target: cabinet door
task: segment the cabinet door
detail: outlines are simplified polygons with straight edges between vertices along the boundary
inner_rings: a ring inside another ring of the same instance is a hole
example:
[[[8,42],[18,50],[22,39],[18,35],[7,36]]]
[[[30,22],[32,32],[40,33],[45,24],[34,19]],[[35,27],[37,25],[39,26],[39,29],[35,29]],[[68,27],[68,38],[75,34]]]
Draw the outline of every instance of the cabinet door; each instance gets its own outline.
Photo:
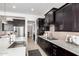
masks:
[[[44,50],[48,56],[52,56],[52,51],[51,47],[52,47],[50,43],[48,41],[44,40],[45,45],[44,46]]]
[[[64,12],[63,18],[64,20],[64,31],[72,31],[74,23],[73,13],[72,8],[72,4],[70,4],[66,5],[64,8],[63,6]]]
[[[59,30],[64,31],[73,31],[74,21],[74,17],[72,8],[72,4],[68,4],[66,5],[60,9],[61,10],[56,11],[56,28],[55,29],[59,31]]]
[[[79,31],[79,3],[75,3],[73,4],[73,8],[74,20],[74,26],[73,31]]]
[[[54,24],[54,12],[53,14],[54,11],[53,10],[49,12],[49,22],[50,24]]]
[[[38,36],[38,41],[37,42],[40,47],[43,48],[43,45],[42,47],[43,43],[43,42],[41,38],[39,37]]]
[[[63,30],[64,27],[63,22],[64,21],[63,14],[63,9],[61,9],[55,12],[55,30],[57,31],[59,31]]]
[[[45,17],[45,23],[48,24],[49,24],[49,14],[46,14]]]

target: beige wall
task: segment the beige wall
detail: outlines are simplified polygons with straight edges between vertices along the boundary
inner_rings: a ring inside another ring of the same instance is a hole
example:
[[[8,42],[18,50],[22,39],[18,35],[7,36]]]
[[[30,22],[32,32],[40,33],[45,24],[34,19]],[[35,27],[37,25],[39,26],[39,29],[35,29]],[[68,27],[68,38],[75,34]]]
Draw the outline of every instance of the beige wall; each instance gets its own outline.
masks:
[[[48,32],[52,33],[52,37],[56,37],[54,38],[65,40],[67,35],[75,35],[79,36],[79,32],[60,32],[54,31],[54,26],[52,26],[54,25],[50,26],[50,31]]]

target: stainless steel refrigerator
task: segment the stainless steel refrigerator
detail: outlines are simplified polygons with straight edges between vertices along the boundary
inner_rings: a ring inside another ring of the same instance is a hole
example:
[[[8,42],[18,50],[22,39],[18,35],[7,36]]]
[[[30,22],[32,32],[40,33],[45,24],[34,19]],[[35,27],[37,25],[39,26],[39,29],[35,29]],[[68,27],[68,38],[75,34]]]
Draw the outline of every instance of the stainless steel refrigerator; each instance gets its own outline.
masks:
[[[25,31],[23,26],[14,26],[14,31],[16,32],[16,36],[19,37],[24,37],[25,36],[24,33]]]

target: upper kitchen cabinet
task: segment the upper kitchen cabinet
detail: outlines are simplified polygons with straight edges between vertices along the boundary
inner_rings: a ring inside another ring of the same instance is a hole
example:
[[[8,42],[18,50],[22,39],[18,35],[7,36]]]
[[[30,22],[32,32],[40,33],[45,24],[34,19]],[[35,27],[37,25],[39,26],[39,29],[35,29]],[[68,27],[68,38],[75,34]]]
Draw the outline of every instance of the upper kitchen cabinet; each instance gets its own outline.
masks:
[[[64,10],[62,9],[58,10],[55,12],[55,30],[58,31],[63,30],[64,26],[64,16],[63,18],[64,14]]]
[[[64,19],[63,23],[64,21],[63,26],[64,24],[63,30],[66,31],[72,31],[73,30],[74,22],[74,17],[72,7],[73,7],[72,4],[69,4],[64,7],[63,8],[63,21]]]
[[[54,13],[57,9],[58,8],[54,8],[52,9],[45,14],[45,24],[49,24],[48,25],[56,23],[55,22],[55,20],[54,17],[55,19],[54,15],[55,17]]]
[[[55,23],[55,13],[54,13],[57,9],[58,8],[53,8],[45,14],[45,21],[44,28],[45,26],[45,31],[49,31],[50,25]]]
[[[46,19],[42,18],[38,18],[37,21],[37,26],[39,27],[43,27],[44,25],[44,20]]]
[[[60,8],[55,12],[55,31],[69,31],[71,32],[74,31],[72,32],[79,31],[79,4],[75,4],[73,3],[71,4],[66,4]]]
[[[72,31],[74,22],[73,13],[72,8],[72,4],[67,4],[65,5],[58,10],[56,11],[55,16],[56,17],[55,20],[56,20],[55,27],[56,31]]]
[[[37,21],[37,28],[38,26],[37,33],[39,35],[43,35],[45,30],[44,25],[44,20],[46,19],[42,18],[38,18]]]
[[[73,9],[72,7],[74,18],[73,17],[74,20],[74,26],[73,31],[79,31],[79,3],[75,3],[71,5],[73,5]]]

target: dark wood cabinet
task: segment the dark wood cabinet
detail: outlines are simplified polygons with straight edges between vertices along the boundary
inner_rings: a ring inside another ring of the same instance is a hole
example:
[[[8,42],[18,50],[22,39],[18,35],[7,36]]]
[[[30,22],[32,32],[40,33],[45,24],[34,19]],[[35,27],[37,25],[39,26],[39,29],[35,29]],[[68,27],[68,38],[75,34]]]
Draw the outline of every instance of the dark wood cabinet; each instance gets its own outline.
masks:
[[[63,30],[66,31],[72,31],[73,30],[74,20],[73,16],[75,15],[73,15],[72,6],[73,8],[72,4],[69,4],[64,7],[62,8],[64,9],[63,12],[64,13],[63,16],[64,22],[63,20],[64,24],[63,22],[64,28]]]
[[[54,44],[46,40],[41,38],[42,37],[38,37],[38,41],[37,42],[38,44],[48,56],[76,56],[76,54],[70,52]]]
[[[73,16],[72,4],[68,4],[66,5],[54,13],[57,13],[55,14],[56,16],[55,21],[56,19],[56,32],[57,30],[60,31],[72,31],[73,30],[74,22],[74,17],[73,19],[74,14]]]
[[[45,24],[49,24],[49,14],[46,14],[45,17]]]
[[[37,44],[38,42],[38,44],[48,56],[52,56],[54,54],[56,53],[53,53],[53,51],[51,43],[50,43],[43,39],[39,37],[38,38]]]
[[[76,3],[72,4],[73,8],[72,6],[73,13],[74,17],[73,15],[74,19],[73,17],[74,21],[73,31],[79,31],[79,3]]]
[[[63,18],[64,14],[64,10],[62,9],[61,9],[55,12],[55,30],[58,31],[62,31],[64,28],[64,16]]]
[[[55,18],[54,20],[55,16],[55,13],[54,13],[57,9],[58,8],[53,8],[45,14],[45,22],[44,27],[45,25],[45,31],[49,31],[49,29],[50,25],[55,23]]]
[[[37,25],[39,28],[44,26],[44,20],[46,19],[42,18],[38,18],[37,21]]]
[[[44,20],[46,19],[42,18],[38,18],[37,21],[37,28],[38,26],[37,33],[39,35],[43,35],[45,30],[44,24]]]
[[[53,24],[54,24],[54,20],[55,22],[54,17],[54,13],[56,9],[57,8],[54,8],[52,9],[45,14],[45,23],[50,24],[48,25]]]
[[[76,28],[78,32],[79,30],[79,3],[75,4],[76,6],[75,5],[76,9],[75,7],[76,11],[75,10],[76,17]]]
[[[44,29],[45,31],[49,31],[50,30],[50,26],[47,24],[45,24]]]
[[[72,32],[73,30],[73,32],[78,31],[79,31],[79,3],[69,3],[71,4],[67,4],[61,7],[60,9],[55,12],[55,31],[68,31]]]

